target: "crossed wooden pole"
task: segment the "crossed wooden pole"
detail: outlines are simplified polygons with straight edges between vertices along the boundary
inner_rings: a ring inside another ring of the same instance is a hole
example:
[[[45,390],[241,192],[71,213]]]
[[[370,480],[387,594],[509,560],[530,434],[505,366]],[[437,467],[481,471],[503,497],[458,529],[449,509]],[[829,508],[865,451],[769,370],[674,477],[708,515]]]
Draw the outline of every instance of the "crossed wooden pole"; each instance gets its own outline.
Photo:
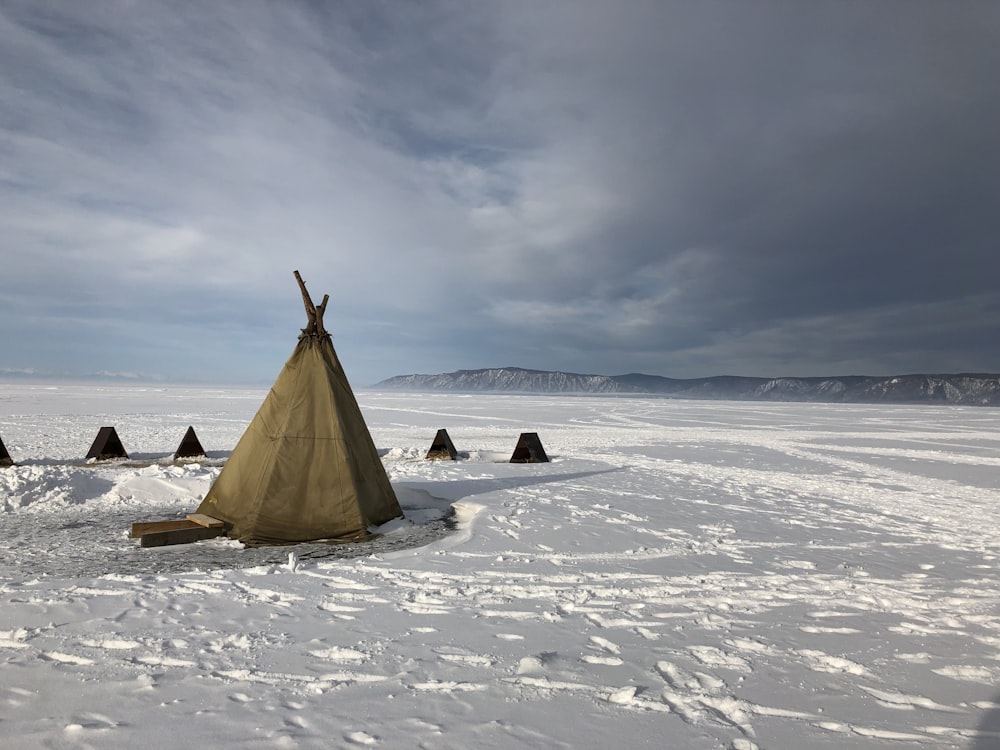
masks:
[[[323,318],[330,295],[324,295],[322,303],[318,306],[314,304],[307,290],[304,282],[298,270],[294,270],[294,275],[300,287],[306,312],[308,319],[307,327],[302,330],[303,335],[308,336],[324,336],[328,335],[324,327]]]

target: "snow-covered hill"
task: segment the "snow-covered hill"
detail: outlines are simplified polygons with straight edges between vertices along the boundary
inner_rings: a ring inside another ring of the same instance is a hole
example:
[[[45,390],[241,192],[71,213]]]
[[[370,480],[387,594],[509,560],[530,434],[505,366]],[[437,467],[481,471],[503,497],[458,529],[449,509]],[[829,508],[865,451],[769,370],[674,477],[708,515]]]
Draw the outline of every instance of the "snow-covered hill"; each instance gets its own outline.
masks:
[[[967,374],[872,376],[800,377],[767,378],[727,376],[692,379],[678,379],[642,374],[611,376],[542,371],[511,367],[459,371],[433,375],[414,374],[393,377],[374,385],[375,389],[411,391],[629,394],[651,394],[682,398],[861,403],[944,403],[970,405],[1000,405],[1000,374]]]
[[[417,391],[430,390],[476,392],[567,393],[606,393],[637,392],[621,383],[614,377],[598,375],[586,375],[558,372],[541,371],[510,367],[470,370],[462,370],[450,373],[434,375],[411,375],[397,376],[374,385],[374,389],[384,389]]]

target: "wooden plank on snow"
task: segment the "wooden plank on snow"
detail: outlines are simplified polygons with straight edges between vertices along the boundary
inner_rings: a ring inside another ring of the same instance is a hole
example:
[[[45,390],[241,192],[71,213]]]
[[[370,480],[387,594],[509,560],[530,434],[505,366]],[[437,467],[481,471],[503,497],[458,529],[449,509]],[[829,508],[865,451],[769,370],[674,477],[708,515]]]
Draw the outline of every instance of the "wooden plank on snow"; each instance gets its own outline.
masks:
[[[193,514],[188,514],[187,519],[202,526],[210,528],[219,528],[225,525],[223,521],[204,514],[195,513]]]
[[[132,523],[131,538],[141,538],[144,534],[158,531],[168,531],[180,529],[190,528],[200,525],[188,519],[174,519],[170,520]]]
[[[140,541],[140,547],[156,547],[190,543],[223,535],[225,530],[221,527],[213,528],[208,528],[192,522],[192,527],[171,530],[150,532],[142,535]]]

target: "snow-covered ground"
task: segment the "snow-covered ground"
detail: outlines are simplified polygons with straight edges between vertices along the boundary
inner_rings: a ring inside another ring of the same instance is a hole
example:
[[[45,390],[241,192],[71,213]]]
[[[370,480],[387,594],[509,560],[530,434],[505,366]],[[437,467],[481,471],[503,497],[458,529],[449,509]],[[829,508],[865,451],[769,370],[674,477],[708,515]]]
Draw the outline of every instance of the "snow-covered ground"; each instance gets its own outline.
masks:
[[[608,748],[991,748],[1000,746],[1000,410],[953,407],[894,407],[673,401],[648,398],[416,395],[358,392],[368,425],[410,520],[388,524],[383,538],[360,548],[310,546],[247,550],[225,539],[172,548],[139,549],[127,526],[193,511],[263,398],[264,391],[19,385],[0,385],[0,436],[19,465],[0,472],[0,748]],[[80,465],[102,425],[115,425],[133,461],[117,465]],[[522,431],[538,431],[551,464],[505,463]],[[207,461],[175,465],[166,459],[192,424],[210,455]],[[445,427],[464,457],[455,463],[422,461],[437,428]]]

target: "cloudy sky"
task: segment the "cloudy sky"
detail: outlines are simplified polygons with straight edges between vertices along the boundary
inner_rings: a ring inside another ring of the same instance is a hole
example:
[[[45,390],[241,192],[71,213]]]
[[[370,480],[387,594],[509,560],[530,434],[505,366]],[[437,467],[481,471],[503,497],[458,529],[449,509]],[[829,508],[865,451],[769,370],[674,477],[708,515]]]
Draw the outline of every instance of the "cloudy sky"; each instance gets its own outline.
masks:
[[[1000,2],[927,2],[587,0],[398,3],[392,0],[85,2],[0,1],[0,374],[75,377],[104,373],[166,381],[270,384],[291,351],[305,318],[292,270],[300,270],[317,300],[330,293],[327,324],[352,383],[360,387],[390,376],[506,365],[601,374],[640,372],[672,376],[872,374],[1000,370]]]

